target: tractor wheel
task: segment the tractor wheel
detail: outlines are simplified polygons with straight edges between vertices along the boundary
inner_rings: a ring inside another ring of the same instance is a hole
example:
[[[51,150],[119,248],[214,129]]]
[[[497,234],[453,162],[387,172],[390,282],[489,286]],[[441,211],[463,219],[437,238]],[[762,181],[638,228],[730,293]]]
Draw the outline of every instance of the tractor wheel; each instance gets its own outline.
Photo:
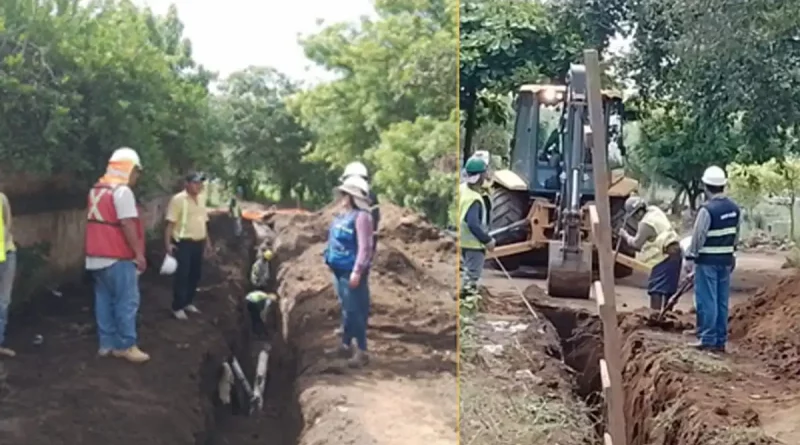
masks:
[[[490,230],[494,230],[511,225],[522,220],[527,217],[530,205],[528,195],[523,192],[517,192],[498,187],[493,189],[491,196],[491,207]],[[505,245],[525,241],[528,235],[527,230],[523,227],[517,230],[511,231],[500,235],[496,240],[498,245]],[[513,255],[499,260],[507,271],[519,269],[521,256],[519,255]]]

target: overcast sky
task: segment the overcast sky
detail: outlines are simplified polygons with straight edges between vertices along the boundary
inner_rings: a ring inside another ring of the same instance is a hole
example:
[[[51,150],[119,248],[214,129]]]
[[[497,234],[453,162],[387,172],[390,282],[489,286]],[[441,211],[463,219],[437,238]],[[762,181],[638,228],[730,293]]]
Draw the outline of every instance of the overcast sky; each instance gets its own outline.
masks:
[[[317,20],[322,19],[326,24],[344,21],[357,21],[361,16],[374,14],[371,0],[291,0],[287,1],[267,0],[138,0],[138,3],[149,6],[158,14],[165,14],[170,4],[175,4],[185,27],[184,34],[192,41],[195,60],[223,76],[251,65],[271,66],[295,79],[313,82],[330,78],[323,70],[315,67],[305,57],[301,47],[297,43],[299,35],[311,34],[318,30]]]

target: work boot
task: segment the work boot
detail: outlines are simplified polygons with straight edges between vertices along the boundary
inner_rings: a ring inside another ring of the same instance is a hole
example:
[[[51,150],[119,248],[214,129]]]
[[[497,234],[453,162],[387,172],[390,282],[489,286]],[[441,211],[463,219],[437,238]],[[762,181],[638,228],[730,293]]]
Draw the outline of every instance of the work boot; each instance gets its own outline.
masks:
[[[665,304],[665,297],[661,294],[653,294],[649,296],[650,298],[650,307],[652,310],[661,311]]]
[[[133,363],[143,363],[149,360],[150,356],[142,351],[136,346],[132,346],[131,348],[125,350],[119,351],[113,351],[113,355],[118,358],[122,358],[127,360]]]
[[[191,304],[187,306],[183,309],[187,312],[197,314],[201,313],[201,312],[195,305]]]
[[[0,346],[0,356],[9,357],[9,358],[14,357],[16,356],[16,352],[11,349],[6,347]]]
[[[334,330],[334,335],[341,336],[343,332],[343,328],[341,325]]]
[[[174,317],[179,320],[187,320],[188,318],[185,311],[183,310],[179,310],[173,312]]]
[[[357,348],[353,355],[348,362],[348,366],[351,368],[360,368],[368,364],[369,360],[367,352]]]
[[[112,354],[112,350],[108,348],[99,348],[97,352],[97,355],[100,357],[107,357]]]
[[[688,344],[688,346],[694,349],[705,351],[709,351],[713,349],[713,347],[704,344],[700,341],[696,341]]]
[[[340,344],[340,345],[333,349],[326,350],[326,354],[329,356],[334,356],[339,358],[348,359],[352,356],[352,348],[344,344]]]

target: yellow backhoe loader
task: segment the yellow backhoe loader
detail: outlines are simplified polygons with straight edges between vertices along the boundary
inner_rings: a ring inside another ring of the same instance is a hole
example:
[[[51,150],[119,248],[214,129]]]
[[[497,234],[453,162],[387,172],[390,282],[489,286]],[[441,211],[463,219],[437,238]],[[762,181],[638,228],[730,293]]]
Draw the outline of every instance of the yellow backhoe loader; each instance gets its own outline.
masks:
[[[552,297],[588,298],[597,263],[588,217],[588,205],[595,198],[591,157],[591,132],[589,124],[585,69],[584,65],[572,65],[565,85],[524,85],[517,91],[515,100],[516,122],[508,158],[510,169],[494,171],[491,177],[491,210],[490,233],[498,243],[496,249],[487,255],[490,265],[498,259],[506,270],[515,270],[521,265],[548,267],[547,290]],[[622,123],[623,107],[621,94],[614,91],[602,91],[607,132],[606,151],[610,166],[620,164],[626,152],[622,143]],[[625,200],[638,190],[638,181],[626,177],[620,169],[601,173],[610,175],[609,192],[615,244],[617,230],[624,224],[634,229],[639,221],[626,220],[623,205]],[[616,257],[615,277],[629,276],[634,270],[649,271],[648,267],[633,258],[634,251],[623,242]],[[617,152],[609,156],[610,148]]]

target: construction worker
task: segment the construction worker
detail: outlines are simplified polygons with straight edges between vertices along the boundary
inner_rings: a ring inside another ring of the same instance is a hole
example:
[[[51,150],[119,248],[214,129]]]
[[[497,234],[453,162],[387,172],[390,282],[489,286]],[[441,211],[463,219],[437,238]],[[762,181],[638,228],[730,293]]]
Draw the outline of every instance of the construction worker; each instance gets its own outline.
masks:
[[[341,342],[336,351],[344,358],[349,358],[349,366],[356,368],[368,363],[366,334],[370,305],[368,278],[373,252],[373,221],[369,211],[372,203],[368,184],[363,177],[353,175],[344,180],[338,188],[344,210],[334,218],[329,230],[328,243],[324,252],[325,263],[333,273],[334,287],[341,306],[342,328]],[[352,351],[353,339],[356,343],[356,350]]]
[[[180,320],[188,319],[187,313],[200,313],[199,309],[194,305],[194,299],[199,282],[201,278],[204,253],[211,252],[211,242],[208,234],[207,223],[209,219],[206,204],[202,199],[205,176],[200,173],[192,173],[186,176],[184,190],[173,196],[169,203],[166,216],[167,225],[165,231],[165,249],[176,258],[178,265],[174,276],[172,309],[174,317]]]
[[[268,248],[264,248],[259,253],[258,258],[251,268],[250,280],[255,289],[248,293],[246,297],[248,311],[250,316],[252,332],[259,337],[263,337],[267,335],[267,326],[266,322],[270,315],[275,313],[271,309],[273,303],[277,300],[277,296],[270,290],[274,287],[273,274],[271,270],[271,260],[273,256],[272,250]]]
[[[340,184],[343,184],[345,180],[353,176],[360,177],[369,184],[369,177],[367,167],[362,163],[357,161],[349,163],[345,168],[344,172],[340,178]],[[373,224],[373,248],[377,248],[377,233],[381,216],[380,214],[379,203],[377,195],[370,189],[369,196],[371,201],[370,208]]]
[[[487,174],[487,165],[482,159],[470,158],[464,168],[465,178],[459,189],[459,220],[460,224],[461,274],[463,294],[477,292],[477,284],[480,279],[484,265],[486,251],[493,251],[496,243],[487,232],[486,228],[488,223],[488,211],[480,193]]]
[[[730,288],[730,276],[735,267],[735,253],[740,231],[741,211],[737,204],[723,193],[728,180],[724,170],[716,165],[706,168],[701,180],[705,188],[706,200],[697,213],[690,244],[685,255],[685,266],[687,274],[694,273],[698,342],[691,344],[696,348],[724,353],[726,344]]]
[[[491,183],[487,180],[491,173],[491,156],[489,151],[483,150],[478,150],[466,161],[468,162],[473,159],[479,160],[485,163],[487,167],[487,170],[484,175],[484,179],[478,191],[481,195],[487,214],[491,214],[491,199],[490,195],[491,191]],[[461,184],[465,182],[468,175],[466,172],[465,168],[462,168],[461,175]]]
[[[99,179],[89,192],[85,245],[86,258],[84,267],[91,273],[95,295],[95,312],[99,341],[98,355],[103,356],[113,355],[137,363],[146,362],[151,357],[138,348],[136,323],[140,300],[138,277],[146,268],[144,232],[132,187],[136,186],[141,170],[141,162],[137,153],[133,149],[124,147],[114,151],[109,160],[105,175]]]
[[[242,231],[242,211],[241,207],[240,202],[243,198],[243,186],[237,186],[235,194],[231,198],[229,205],[229,213],[234,223],[234,233],[237,237],[241,235]]]
[[[672,295],[677,291],[680,278],[682,262],[682,254],[679,237],[665,213],[659,208],[655,206],[649,206],[645,200],[638,196],[630,196],[624,204],[627,218],[639,221],[635,236],[631,236],[624,227],[619,229],[619,236],[630,246],[637,251],[637,259],[652,268],[648,281],[648,291],[651,309],[660,311]]]
[[[16,249],[11,232],[12,224],[12,215],[10,203],[6,195],[0,192],[0,356],[13,357],[17,354],[11,349],[4,346],[5,332],[8,319],[8,309],[10,305],[16,270]]]

